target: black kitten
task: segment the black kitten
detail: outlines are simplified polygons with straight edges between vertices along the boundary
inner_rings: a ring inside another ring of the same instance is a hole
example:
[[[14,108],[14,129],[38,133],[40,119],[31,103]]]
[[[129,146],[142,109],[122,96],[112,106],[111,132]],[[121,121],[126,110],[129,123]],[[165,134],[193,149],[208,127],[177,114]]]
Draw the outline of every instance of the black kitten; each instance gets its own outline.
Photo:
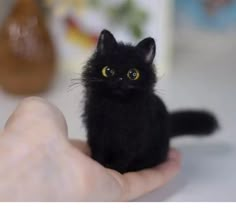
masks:
[[[167,157],[171,137],[189,134],[198,135],[203,135],[212,133],[217,127],[217,121],[212,115],[206,112],[195,112],[191,111],[185,112],[169,113],[161,99],[154,92],[154,86],[157,80],[153,63],[156,51],[155,41],[151,38],[144,39],[137,46],[127,45],[117,42],[112,34],[109,31],[103,30],[100,36],[96,52],[94,54],[88,62],[84,70],[83,75],[84,84],[86,89],[86,101],[84,115],[84,119],[88,132],[88,142],[91,148],[93,158],[108,168],[114,169],[122,173],[131,171],[135,171],[155,166],[165,161]]]

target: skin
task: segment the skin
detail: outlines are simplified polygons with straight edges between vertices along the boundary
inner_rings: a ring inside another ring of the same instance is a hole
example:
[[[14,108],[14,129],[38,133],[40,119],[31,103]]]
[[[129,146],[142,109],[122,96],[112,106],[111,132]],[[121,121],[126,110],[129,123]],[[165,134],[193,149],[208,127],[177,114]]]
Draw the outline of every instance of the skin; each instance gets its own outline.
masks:
[[[178,172],[180,168],[180,154],[175,150],[170,150],[168,160],[166,163],[154,168],[137,172],[129,173],[122,175],[116,171],[105,168],[95,161],[90,158],[90,151],[88,146],[82,142],[68,139],[67,126],[64,117],[60,111],[43,99],[32,97],[22,101],[8,120],[4,129],[0,134],[0,201],[128,201],[133,200],[163,186],[171,180]]]

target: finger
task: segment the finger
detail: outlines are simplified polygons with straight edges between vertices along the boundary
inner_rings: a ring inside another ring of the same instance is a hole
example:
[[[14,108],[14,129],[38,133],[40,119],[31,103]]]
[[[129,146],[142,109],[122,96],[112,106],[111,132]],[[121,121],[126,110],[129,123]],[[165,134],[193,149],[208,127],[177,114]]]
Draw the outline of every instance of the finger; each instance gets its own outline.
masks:
[[[6,123],[4,132],[22,134],[29,134],[32,136],[36,137],[38,136],[43,137],[55,135],[60,135],[67,136],[67,126],[64,117],[60,111],[54,106],[50,104],[45,100],[37,97],[28,98],[23,100],[18,106],[15,111],[10,117]]]
[[[129,173],[125,174],[117,179],[120,180],[120,184],[122,184],[124,192],[122,197],[121,198],[122,201],[129,201],[135,199],[156,189],[161,187],[171,180],[174,176],[175,177],[178,172],[180,168],[180,154],[175,150],[171,150],[167,162],[157,167],[150,169],[137,172]]]
[[[88,142],[86,142],[79,140],[72,139],[71,141],[70,139],[70,142],[74,147],[88,156],[91,156],[91,151],[87,143]]]

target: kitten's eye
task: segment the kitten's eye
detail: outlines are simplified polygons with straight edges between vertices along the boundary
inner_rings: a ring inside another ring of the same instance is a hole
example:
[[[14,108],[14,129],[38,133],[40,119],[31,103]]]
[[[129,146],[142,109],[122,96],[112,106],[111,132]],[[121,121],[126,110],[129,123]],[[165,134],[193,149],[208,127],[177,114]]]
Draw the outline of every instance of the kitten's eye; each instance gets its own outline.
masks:
[[[112,69],[107,66],[103,68],[102,71],[102,75],[107,78],[110,77],[114,76],[115,74],[115,70]]]
[[[135,81],[139,79],[140,77],[140,72],[136,69],[130,69],[127,74],[127,75],[130,80],[134,80]]]

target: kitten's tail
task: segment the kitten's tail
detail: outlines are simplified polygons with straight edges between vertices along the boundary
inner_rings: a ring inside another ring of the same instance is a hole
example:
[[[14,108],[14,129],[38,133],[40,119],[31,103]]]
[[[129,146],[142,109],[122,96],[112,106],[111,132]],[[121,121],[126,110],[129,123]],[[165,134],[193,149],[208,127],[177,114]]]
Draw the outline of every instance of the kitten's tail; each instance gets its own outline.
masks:
[[[178,112],[175,112],[170,114],[170,118],[171,122],[170,121],[171,127],[171,137],[174,137],[186,135],[195,135],[200,136],[209,135],[215,132],[218,128],[218,122],[215,116],[212,114],[208,112],[202,111],[182,111]]]

